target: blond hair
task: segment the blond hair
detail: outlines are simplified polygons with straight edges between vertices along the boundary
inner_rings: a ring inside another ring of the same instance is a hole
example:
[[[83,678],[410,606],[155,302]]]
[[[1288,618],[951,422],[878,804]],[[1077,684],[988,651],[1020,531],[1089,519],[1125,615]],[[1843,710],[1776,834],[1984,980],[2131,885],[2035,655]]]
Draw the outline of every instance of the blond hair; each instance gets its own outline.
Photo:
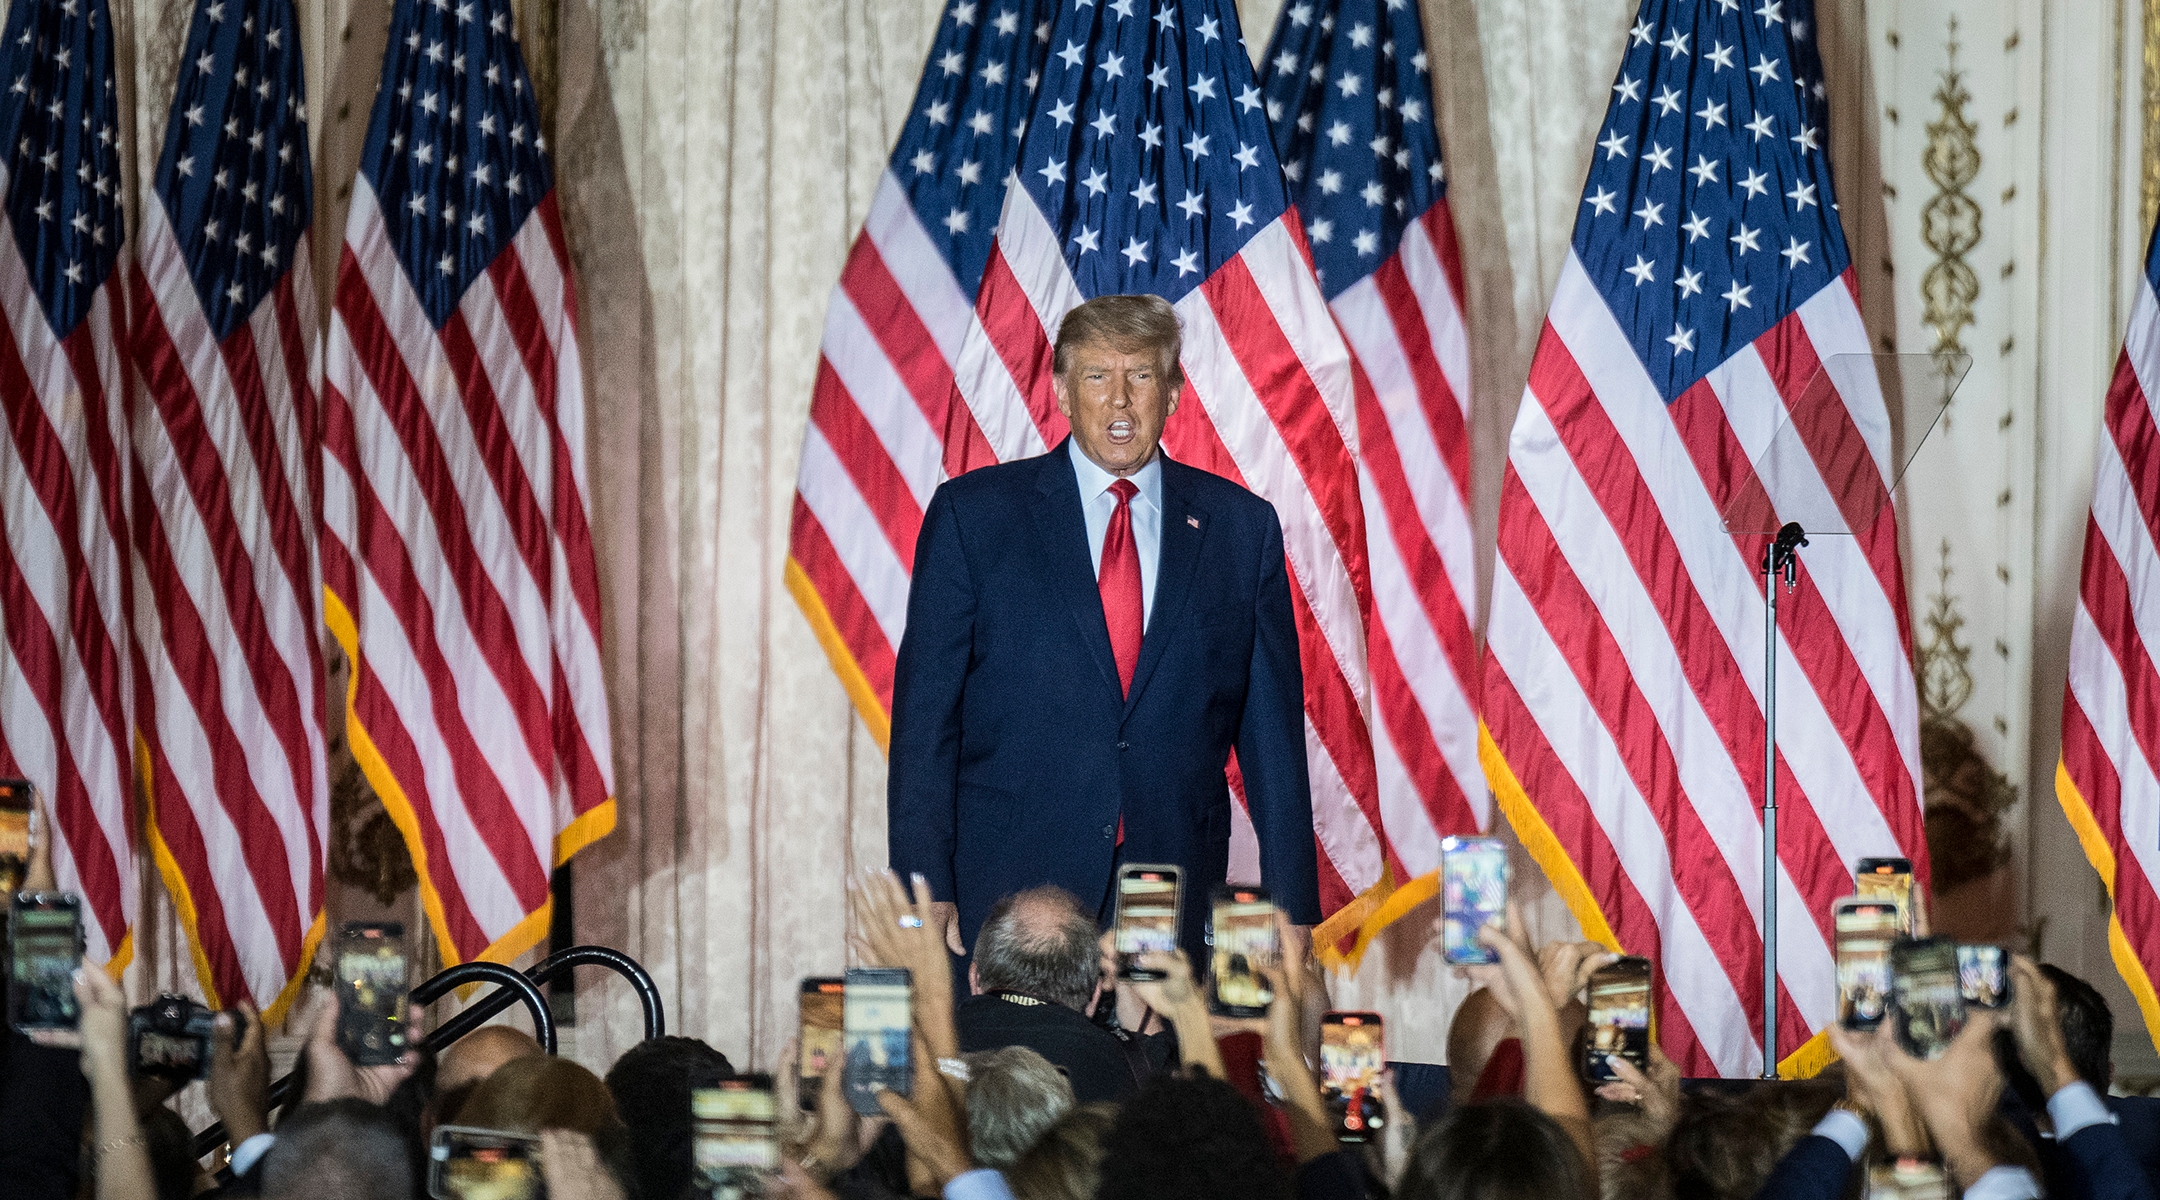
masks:
[[[1179,361],[1182,343],[1181,323],[1171,304],[1157,295],[1103,295],[1071,309],[1060,323],[1053,355],[1053,372],[1062,379],[1071,367],[1071,353],[1082,344],[1098,343],[1125,354],[1155,349],[1162,357],[1164,373],[1172,395],[1183,386]]]

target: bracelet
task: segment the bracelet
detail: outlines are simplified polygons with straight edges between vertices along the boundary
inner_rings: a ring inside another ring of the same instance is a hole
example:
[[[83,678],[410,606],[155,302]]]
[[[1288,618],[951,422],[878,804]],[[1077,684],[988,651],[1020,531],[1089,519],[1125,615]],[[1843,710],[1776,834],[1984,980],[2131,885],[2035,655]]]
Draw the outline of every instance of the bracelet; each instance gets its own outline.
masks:
[[[968,1063],[958,1058],[938,1058],[935,1063],[939,1073],[958,1082],[966,1083],[971,1081],[971,1072]]]
[[[127,1148],[145,1148],[147,1143],[144,1134],[138,1133],[125,1137],[112,1139],[96,1144],[93,1148],[93,1158],[102,1158],[106,1153]]]

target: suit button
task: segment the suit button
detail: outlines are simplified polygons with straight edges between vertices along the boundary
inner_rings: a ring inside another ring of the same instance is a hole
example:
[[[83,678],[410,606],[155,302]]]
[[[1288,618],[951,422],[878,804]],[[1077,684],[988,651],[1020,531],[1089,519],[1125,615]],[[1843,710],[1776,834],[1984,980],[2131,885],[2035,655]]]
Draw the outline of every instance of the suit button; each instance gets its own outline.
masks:
[[[1116,748],[1121,752],[1129,749],[1129,743],[1125,741],[1120,741],[1116,744]]]
[[[1102,827],[1103,837],[1110,838],[1115,836],[1115,823],[1109,823]]]

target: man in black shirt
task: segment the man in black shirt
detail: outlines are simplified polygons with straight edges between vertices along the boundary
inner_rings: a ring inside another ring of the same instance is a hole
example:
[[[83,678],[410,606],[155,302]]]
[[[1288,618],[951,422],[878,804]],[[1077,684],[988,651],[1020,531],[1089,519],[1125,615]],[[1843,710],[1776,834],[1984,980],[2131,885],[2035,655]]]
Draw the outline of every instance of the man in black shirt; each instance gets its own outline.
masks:
[[[1099,1028],[1089,1018],[1100,993],[1098,930],[1094,917],[1069,892],[1047,885],[1007,896],[992,907],[975,943],[969,979],[975,995],[957,1007],[956,1022],[962,1050],[972,1053],[1016,1044],[1032,1048],[1067,1075],[1079,1103],[1121,1100],[1135,1091],[1153,1070],[1143,1043]]]

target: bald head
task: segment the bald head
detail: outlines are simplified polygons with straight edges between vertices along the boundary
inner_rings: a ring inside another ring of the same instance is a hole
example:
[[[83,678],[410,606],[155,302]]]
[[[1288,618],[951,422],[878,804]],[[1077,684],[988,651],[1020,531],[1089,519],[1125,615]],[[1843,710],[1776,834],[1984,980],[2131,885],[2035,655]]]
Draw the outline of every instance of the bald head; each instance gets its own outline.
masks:
[[[488,1025],[474,1031],[446,1048],[440,1056],[436,1084],[438,1090],[445,1091],[486,1079],[505,1063],[525,1058],[545,1056],[545,1050],[533,1037],[510,1026]]]
[[[1094,995],[1099,971],[1098,931],[1094,920],[1068,891],[1045,885],[1003,898],[991,910],[976,940],[973,971],[983,991],[1011,991],[1084,1012]]]

